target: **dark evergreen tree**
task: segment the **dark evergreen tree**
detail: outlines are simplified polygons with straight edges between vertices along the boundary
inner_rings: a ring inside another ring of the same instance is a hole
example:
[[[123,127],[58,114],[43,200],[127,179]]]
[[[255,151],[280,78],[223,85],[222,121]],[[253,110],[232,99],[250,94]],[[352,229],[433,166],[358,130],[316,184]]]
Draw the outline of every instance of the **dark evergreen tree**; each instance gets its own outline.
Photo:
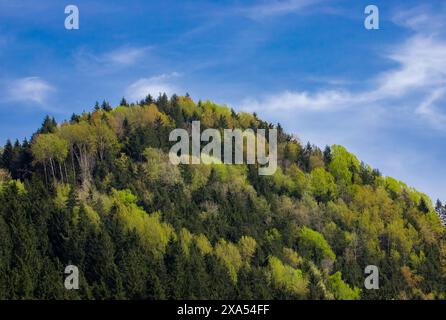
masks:
[[[162,93],[164,94],[160,94],[156,102],[156,104],[161,112],[164,112],[168,114],[170,110],[169,101],[168,97],[167,97],[166,93]]]
[[[10,140],[8,139],[3,149],[1,160],[2,167],[10,171],[14,155],[13,148],[13,146]]]
[[[54,133],[57,127],[57,123],[53,116],[53,118],[50,118],[48,115],[45,117],[40,129],[36,132],[40,134],[50,133]]]
[[[70,122],[72,124],[81,122],[80,121],[81,116],[80,118],[80,116],[74,113],[73,113],[71,117]]]
[[[92,284],[92,288],[94,295],[100,299],[122,299],[124,295],[122,285],[121,276],[115,262],[115,250],[113,242],[104,226],[101,226],[99,230],[89,234],[86,247],[86,255],[85,260],[88,267],[84,272],[85,275],[88,282]]]
[[[123,97],[120,102],[120,105],[123,106],[129,106],[129,105],[126,99]]]
[[[328,146],[326,146],[324,150],[323,155],[324,162],[326,166],[331,162],[332,158],[331,152],[331,148]]]
[[[186,298],[187,294],[186,293],[189,288],[187,286],[185,273],[186,271],[186,263],[184,255],[181,247],[178,241],[171,240],[169,243],[164,260],[168,277],[167,290],[167,294],[168,298],[173,299],[182,299]]]
[[[429,212],[429,208],[427,204],[425,199],[423,198],[422,197],[418,205],[418,209],[422,212],[424,213],[428,213]]]
[[[154,103],[154,99],[153,98],[149,93],[144,100],[144,104],[149,105],[153,103]]]
[[[108,102],[105,100],[104,100],[101,105],[101,109],[107,112],[109,112],[113,109],[112,108],[109,103],[110,102]]]

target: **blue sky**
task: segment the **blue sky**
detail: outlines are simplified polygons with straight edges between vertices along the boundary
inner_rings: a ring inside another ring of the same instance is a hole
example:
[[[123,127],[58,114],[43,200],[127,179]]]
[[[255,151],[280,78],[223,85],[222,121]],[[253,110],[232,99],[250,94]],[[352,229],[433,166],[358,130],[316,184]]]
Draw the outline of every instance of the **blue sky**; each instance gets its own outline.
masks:
[[[123,95],[129,100],[136,100],[149,92],[155,95],[161,91],[182,94],[189,92],[194,99],[209,99],[226,104],[237,110],[254,111],[267,120],[280,123],[304,142],[309,141],[322,147],[327,144],[342,144],[363,160],[384,173],[402,180],[435,198],[446,199],[446,57],[446,4],[442,1],[307,0],[267,1],[152,1],[134,0],[120,1],[72,0],[68,2],[57,0],[0,0],[0,144],[10,139],[29,137],[38,127],[47,113],[59,120],[92,108],[95,101],[107,99],[115,106]],[[69,31],[64,28],[64,7],[69,4],[77,5],[80,12],[80,30]],[[366,30],[363,25],[365,17],[364,8],[370,4],[378,5],[380,12],[380,30]]]

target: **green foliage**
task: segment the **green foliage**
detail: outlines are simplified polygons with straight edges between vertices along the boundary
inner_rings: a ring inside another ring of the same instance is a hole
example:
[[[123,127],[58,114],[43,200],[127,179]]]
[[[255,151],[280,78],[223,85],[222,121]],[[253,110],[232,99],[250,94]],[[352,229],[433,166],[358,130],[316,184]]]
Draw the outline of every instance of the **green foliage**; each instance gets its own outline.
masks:
[[[361,290],[356,287],[352,288],[342,280],[341,272],[338,271],[329,277],[327,284],[327,286],[337,300],[356,300],[360,298]]]
[[[136,105],[123,100],[122,105],[113,109],[108,102],[98,103],[92,113],[84,112],[59,126],[48,116],[30,142],[7,141],[0,155],[0,299],[419,299],[444,299],[446,295],[446,232],[439,215],[446,211],[440,202],[434,210],[430,199],[424,194],[390,177],[382,177],[379,171],[363,163],[341,146],[326,147],[324,151],[309,143],[303,147],[298,139],[284,132],[283,127],[260,120],[257,115],[235,111],[209,101],[195,103],[189,96],[161,95],[156,99],[149,96]],[[190,130],[192,120],[201,120],[202,127],[267,129],[277,127],[279,164],[274,176],[258,176],[258,165],[172,165],[168,159],[169,131],[178,127]],[[63,270],[68,263],[78,266],[81,273],[80,290],[68,291],[63,288]],[[373,264],[380,266],[380,290],[360,290],[364,282],[364,265]]]
[[[137,232],[145,249],[156,257],[161,257],[165,252],[166,247],[173,235],[173,230],[171,226],[160,221],[160,217],[158,213],[149,215],[134,203],[136,200],[129,190],[113,192],[114,204],[117,218],[128,231],[134,230]]]
[[[237,281],[237,274],[240,269],[242,265],[242,257],[239,250],[236,245],[233,244],[224,240],[220,240],[217,244],[215,248],[215,254],[218,259],[222,262],[227,269],[228,274],[234,283],[238,282]]]
[[[50,160],[48,159],[53,159],[59,162],[64,161],[68,153],[68,146],[67,141],[54,134],[49,133],[45,134],[38,135],[32,145],[32,152],[36,162],[42,162]]]
[[[333,176],[323,168],[316,168],[311,172],[310,177],[310,189],[312,194],[317,200],[321,201],[325,201],[329,200],[334,197],[336,191],[336,187]]]
[[[199,249],[201,253],[205,255],[210,254],[212,253],[213,249],[212,245],[204,234],[199,234],[199,235],[195,237],[195,240],[197,248]]]
[[[334,177],[339,184],[344,185],[349,185],[353,183],[355,175],[359,170],[360,164],[357,158],[346,150],[344,147],[337,145],[333,145],[331,148],[331,160],[328,166],[328,170]]]
[[[319,263],[324,259],[336,260],[336,256],[330,247],[323,235],[318,232],[304,226],[299,233],[299,252],[306,257],[315,261]]]
[[[284,265],[277,257],[271,256],[268,260],[268,271],[270,275],[272,283],[276,288],[284,290],[292,295],[292,297],[303,298],[306,296],[307,292],[308,281],[307,280],[300,269],[295,269],[288,265]]]
[[[298,254],[298,253],[293,250],[294,249],[286,248],[287,247],[283,248],[283,253],[284,261],[288,264],[294,268],[296,268],[302,264],[303,260]]]
[[[247,236],[242,236],[238,243],[239,250],[242,258],[245,264],[249,266],[251,258],[252,258],[256,250],[256,241],[254,238]]]
[[[168,186],[172,186],[179,183],[182,181],[180,172],[177,166],[172,165],[169,160],[167,155],[161,152],[159,149],[149,148],[144,151],[144,157],[148,160],[144,165],[144,172],[151,183],[159,183],[164,184]]]

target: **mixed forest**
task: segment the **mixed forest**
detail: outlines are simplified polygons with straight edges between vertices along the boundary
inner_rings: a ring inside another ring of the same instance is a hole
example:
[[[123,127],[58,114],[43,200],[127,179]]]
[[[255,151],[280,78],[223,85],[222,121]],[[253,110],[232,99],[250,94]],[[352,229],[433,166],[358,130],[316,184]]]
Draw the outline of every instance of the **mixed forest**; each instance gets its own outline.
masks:
[[[108,102],[98,103],[88,112],[73,114],[70,120],[59,123],[47,116],[38,130],[27,141],[8,141],[0,150],[0,299],[446,299],[446,208],[439,200],[435,205],[426,195],[362,162],[340,145],[328,146],[322,149],[285,132],[280,125],[259,119],[257,115],[241,112],[207,101],[193,101],[191,96],[161,95],[156,98],[149,96],[137,103],[129,103],[124,99],[114,109]],[[193,120],[199,120],[202,128],[278,129],[278,169],[273,176],[259,176],[257,165],[172,165],[169,160],[169,133],[176,128],[190,129]],[[364,289],[364,269],[368,264],[379,267],[379,290]],[[76,265],[80,272],[79,290],[67,290],[64,286],[66,265]]]

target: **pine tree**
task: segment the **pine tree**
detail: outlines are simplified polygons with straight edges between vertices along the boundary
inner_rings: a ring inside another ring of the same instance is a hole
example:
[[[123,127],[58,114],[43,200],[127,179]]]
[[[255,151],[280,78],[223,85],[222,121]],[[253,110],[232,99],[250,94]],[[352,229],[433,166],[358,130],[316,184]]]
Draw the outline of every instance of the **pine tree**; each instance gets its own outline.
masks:
[[[100,299],[118,299],[123,298],[123,293],[121,276],[115,263],[115,250],[113,242],[105,227],[101,226],[99,230],[90,234],[86,247],[86,255],[85,260],[88,267],[85,271],[85,275],[89,283],[91,283],[93,287],[93,291],[96,297]]]
[[[105,112],[109,112],[113,109],[112,108],[109,103],[110,102],[108,102],[105,100],[104,99],[101,105],[102,110],[107,111]]]
[[[12,157],[10,166],[10,170],[11,174],[14,179],[18,179],[20,176],[19,171],[20,173],[21,167],[21,162],[22,148],[21,144],[17,139],[14,144],[12,153]]]
[[[3,217],[3,211],[4,210],[0,209],[0,244],[1,242],[0,251],[0,299],[3,300],[9,299],[12,295],[11,290],[13,290],[10,284],[10,280],[9,276],[13,271],[14,266],[11,265],[11,261],[13,253],[13,246],[12,241],[10,235],[9,226]]]
[[[73,113],[70,119],[70,123],[72,124],[79,123],[80,121],[81,116],[80,118],[80,116],[74,113]]]
[[[113,219],[113,224],[114,226],[110,232],[113,240],[116,246],[116,264],[122,275],[122,286],[127,298],[132,299],[146,299],[147,297],[146,279],[147,279],[149,270],[146,262],[147,258],[142,247],[140,238],[136,232],[132,231],[128,233],[124,231],[123,226],[119,223],[118,219]],[[121,240],[117,240],[116,237],[121,238]]]
[[[186,261],[183,255],[182,249],[178,241],[174,240],[171,240],[168,245],[164,259],[168,276],[167,291],[168,298],[173,299],[186,299],[186,290],[188,290],[188,287],[186,283],[185,268]]]
[[[175,94],[171,98],[171,103],[170,101],[171,106],[171,110],[172,114],[171,115],[176,124],[176,126],[177,128],[181,128],[185,127],[185,121],[183,113],[180,106],[179,107],[178,98]]]
[[[185,298],[190,299],[205,299],[209,296],[212,286],[212,282],[210,279],[206,269],[206,263],[203,254],[197,246],[196,241],[192,241],[192,243],[189,249],[189,255],[187,261],[186,277],[187,281],[186,283],[188,294]]]
[[[127,100],[123,97],[120,102],[120,106],[127,106],[128,107],[129,106]]]
[[[57,127],[57,123],[53,116],[53,118],[51,118],[47,115],[44,119],[43,123],[42,123],[41,127],[38,131],[39,134],[52,133],[54,133]]]
[[[328,146],[326,146],[324,150],[323,155],[324,162],[326,166],[331,162],[332,158],[331,152],[331,148]]]
[[[2,205],[0,208],[0,216],[3,216],[10,229],[11,249],[12,254],[10,264],[12,268],[8,275],[10,282],[10,299],[33,299],[38,282],[38,276],[41,270],[43,260],[39,253],[37,245],[38,244],[37,235],[30,219],[29,214],[25,207],[26,200],[15,184],[10,184],[2,193],[0,199]]]
[[[31,150],[31,145],[26,138],[25,138],[22,145],[21,152],[19,158],[19,178],[22,179],[28,178],[31,176],[32,172],[32,164],[33,158]]]
[[[170,109],[169,102],[169,100],[166,94],[167,93],[162,93],[164,94],[160,94],[158,98],[156,103],[158,107],[161,112],[169,113]]]
[[[3,167],[4,168],[10,171],[11,171],[11,167],[14,155],[13,148],[13,144],[12,146],[11,140],[8,139],[3,149],[3,153],[1,159],[1,163]]]
[[[422,197],[418,205],[418,210],[419,210],[424,213],[428,213],[429,212],[429,208],[427,204],[425,199],[423,198]]]
[[[145,99],[144,102],[144,104],[149,105],[153,103],[154,103],[154,101],[153,97],[149,94],[148,94]]]

